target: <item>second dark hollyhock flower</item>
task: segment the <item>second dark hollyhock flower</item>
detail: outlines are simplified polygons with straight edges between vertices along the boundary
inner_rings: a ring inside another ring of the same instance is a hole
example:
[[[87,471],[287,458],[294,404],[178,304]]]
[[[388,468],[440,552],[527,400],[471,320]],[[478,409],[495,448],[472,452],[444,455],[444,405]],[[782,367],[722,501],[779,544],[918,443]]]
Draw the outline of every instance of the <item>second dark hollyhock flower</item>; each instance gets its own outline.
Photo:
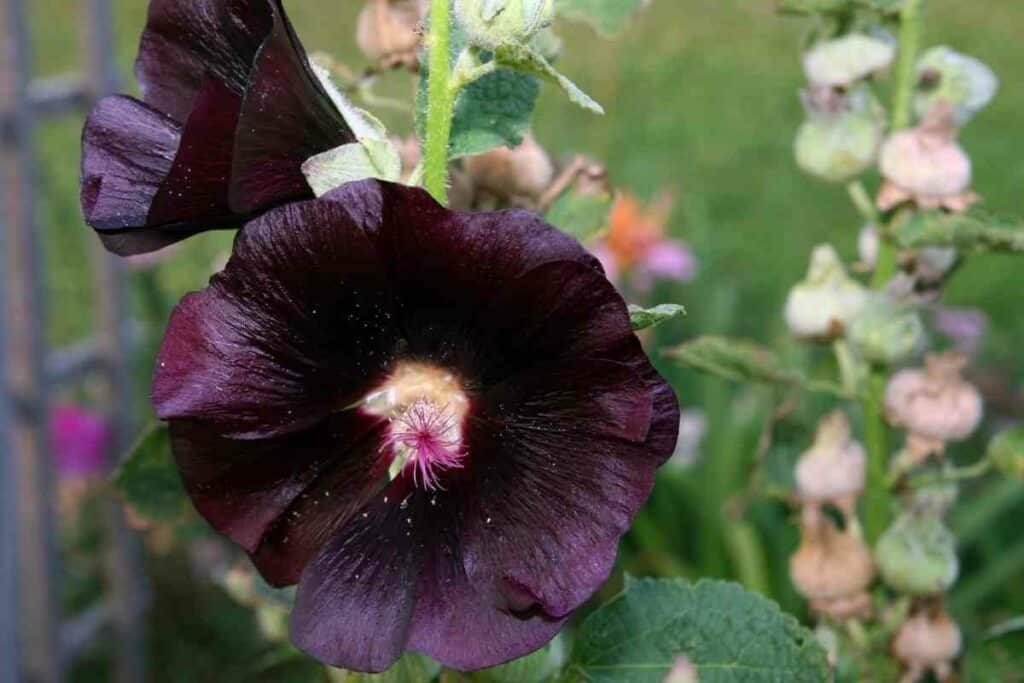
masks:
[[[619,540],[651,490],[656,468],[672,454],[679,420],[676,396],[650,365],[631,328],[627,308],[596,262],[576,242],[524,211],[466,214],[445,210],[421,190],[370,180],[344,186],[324,198],[282,206],[251,223],[238,235],[231,260],[205,291],[186,296],[173,315],[158,360],[153,396],[158,416],[170,422],[176,460],[196,507],[214,527],[246,549],[265,578],[275,585],[300,584],[292,622],[293,640],[323,662],[363,671],[383,671],[406,650],[419,651],[454,669],[477,669],[524,655],[546,643],[609,576]]]
[[[152,0],[135,67],[143,101],[125,96],[106,97],[94,108],[84,128],[81,203],[86,222],[96,230],[108,249],[124,256],[152,251],[207,229],[241,226],[245,219],[286,201],[313,197],[300,166],[313,155],[357,140],[349,123],[314,71],[285,14],[280,0]]]

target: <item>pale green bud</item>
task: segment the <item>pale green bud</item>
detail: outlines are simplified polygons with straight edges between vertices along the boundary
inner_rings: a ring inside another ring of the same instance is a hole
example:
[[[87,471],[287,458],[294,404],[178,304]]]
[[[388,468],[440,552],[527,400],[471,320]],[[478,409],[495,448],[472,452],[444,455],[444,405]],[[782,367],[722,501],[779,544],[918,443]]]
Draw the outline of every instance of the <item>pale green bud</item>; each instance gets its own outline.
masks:
[[[885,583],[896,590],[910,595],[921,596],[941,594],[950,588],[957,578],[959,570],[955,538],[939,516],[909,512],[903,514],[881,537],[875,551],[878,568]]]
[[[914,359],[924,353],[928,339],[924,324],[918,311],[911,307],[897,303],[884,296],[875,296],[853,321],[849,331],[849,339],[864,359],[873,363],[889,365],[898,365]]]
[[[857,177],[874,165],[883,138],[884,124],[883,112],[865,91],[859,90],[847,95],[832,93],[824,95],[819,91],[805,94],[804,101],[808,111],[808,118],[799,130],[795,144],[795,155],[798,166],[807,173],[829,182],[844,183]]]
[[[850,323],[858,315],[865,304],[868,296],[864,287],[848,276],[838,255],[832,246],[827,244],[816,247],[812,255],[810,267],[806,279],[792,288],[788,297],[785,310],[785,319],[792,333],[800,339],[830,340],[842,337]]]
[[[835,87],[845,87],[886,69],[892,64],[895,54],[895,47],[893,43],[880,38],[858,33],[853,33],[831,40],[818,43],[805,54],[803,59],[805,74],[812,85]]]
[[[456,16],[472,44],[492,48],[503,44],[514,43],[526,44],[542,29],[552,23],[555,13],[554,0],[455,0]]]
[[[964,125],[993,99],[999,88],[999,80],[991,69],[978,59],[959,53],[946,46],[938,46],[927,51],[917,63],[918,90],[915,100],[915,108],[919,116],[924,117],[939,102],[946,102],[954,107],[957,125]]]

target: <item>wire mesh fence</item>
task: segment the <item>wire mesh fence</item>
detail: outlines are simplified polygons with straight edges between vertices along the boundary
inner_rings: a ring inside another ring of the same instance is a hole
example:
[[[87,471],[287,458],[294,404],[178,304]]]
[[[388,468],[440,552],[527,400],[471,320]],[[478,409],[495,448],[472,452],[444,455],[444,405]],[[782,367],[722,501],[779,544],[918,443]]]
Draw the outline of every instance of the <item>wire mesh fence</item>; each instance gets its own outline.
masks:
[[[38,215],[36,131],[48,117],[79,111],[118,85],[118,72],[113,51],[112,12],[109,0],[81,0],[82,73],[43,80],[33,79],[32,36],[28,26],[28,3],[24,0],[3,0],[3,15],[0,19],[2,147],[3,184],[0,239],[0,369],[0,453],[0,683],[23,681],[45,683],[62,681],[74,659],[99,638],[109,638],[116,651],[116,680],[126,683],[144,680],[145,593],[137,540],[126,525],[119,504],[110,500],[105,513],[104,601],[78,614],[62,614],[58,581],[58,555],[55,538],[54,493],[48,423],[54,392],[85,380],[95,383],[114,429],[107,460],[111,466],[127,446],[133,431],[128,364],[131,356],[125,282],[120,264],[96,245],[89,255],[93,267],[94,335],[90,341],[68,349],[46,348],[46,272]]]

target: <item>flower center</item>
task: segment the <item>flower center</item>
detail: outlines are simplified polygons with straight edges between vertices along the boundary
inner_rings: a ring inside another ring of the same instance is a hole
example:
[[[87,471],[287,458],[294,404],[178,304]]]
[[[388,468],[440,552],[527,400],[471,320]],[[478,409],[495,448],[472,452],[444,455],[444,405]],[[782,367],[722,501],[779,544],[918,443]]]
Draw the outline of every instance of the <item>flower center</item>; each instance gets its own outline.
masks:
[[[390,423],[383,450],[390,459],[390,472],[392,479],[409,466],[416,484],[431,490],[441,488],[440,476],[443,471],[462,467],[464,455],[462,425],[469,408],[469,401],[457,377],[443,368],[412,362],[400,364],[379,389],[370,393],[363,402],[363,410],[388,419]]]

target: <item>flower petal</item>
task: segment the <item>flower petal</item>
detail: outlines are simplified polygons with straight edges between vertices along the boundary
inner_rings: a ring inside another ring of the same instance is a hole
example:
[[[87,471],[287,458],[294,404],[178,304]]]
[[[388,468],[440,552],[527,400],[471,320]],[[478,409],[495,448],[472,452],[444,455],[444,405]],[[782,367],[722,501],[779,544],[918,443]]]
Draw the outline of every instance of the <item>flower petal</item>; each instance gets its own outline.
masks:
[[[183,123],[188,119],[195,100],[208,80],[216,80],[238,97],[243,97],[256,54],[271,30],[277,12],[283,12],[278,2],[267,0],[151,0],[136,65],[136,76],[146,102]]]
[[[230,201],[235,213],[246,214],[267,208],[285,198],[313,197],[300,167],[306,160],[318,154],[345,144],[356,142],[356,137],[312,71],[305,53],[287,22],[282,9],[275,17],[273,28],[256,57],[240,114],[236,137],[231,180]]]
[[[395,324],[397,308],[376,249],[340,205],[315,201],[285,206],[253,222],[237,238],[233,255],[223,272],[214,277],[208,290],[186,296],[172,315],[158,359],[152,398],[160,419],[199,419],[216,425],[227,436],[239,438],[269,437],[298,431],[363,398],[388,367],[401,340]]]

